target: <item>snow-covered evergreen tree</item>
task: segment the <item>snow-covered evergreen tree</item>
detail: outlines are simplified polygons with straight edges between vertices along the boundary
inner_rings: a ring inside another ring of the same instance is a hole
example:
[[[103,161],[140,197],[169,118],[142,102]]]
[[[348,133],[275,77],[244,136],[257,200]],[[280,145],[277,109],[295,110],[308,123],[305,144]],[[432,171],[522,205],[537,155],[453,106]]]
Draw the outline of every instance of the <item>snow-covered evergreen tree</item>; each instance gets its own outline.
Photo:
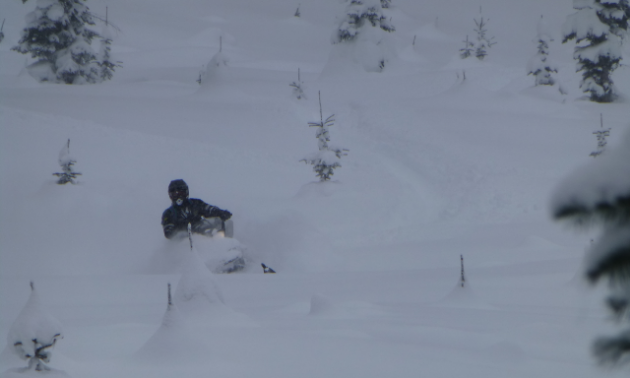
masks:
[[[182,273],[172,302],[185,314],[195,315],[198,313],[208,313],[226,307],[224,301],[222,294],[212,275],[194,247],[192,240],[191,224],[188,230],[190,246],[190,254],[182,269]]]
[[[59,154],[59,164],[62,168],[63,172],[57,173],[52,174],[60,179],[56,182],[61,185],[65,184],[69,182],[75,184],[74,179],[82,173],[73,172],[73,166],[76,161],[70,154],[69,150],[70,140],[69,138],[68,141],[61,150]]]
[[[386,32],[393,32],[395,29],[386,18],[382,11],[383,5],[380,0],[349,0],[349,4],[346,9],[345,15],[340,24],[333,39],[333,43],[350,42],[356,40],[362,29],[368,27],[377,27]]]
[[[204,344],[200,339],[199,334],[179,310],[173,301],[171,295],[171,285],[168,283],[168,302],[166,310],[163,316],[161,325],[156,331],[134,355],[133,358],[142,363],[147,363],[152,365],[166,361],[180,363],[185,363],[203,358],[207,358],[208,345]]]
[[[606,129],[603,128],[603,116],[604,115],[600,114],[600,129],[593,132],[597,139],[597,149],[588,156],[597,157],[604,153],[607,142],[606,138],[610,135],[610,128]]]
[[[222,71],[228,66],[229,60],[228,56],[223,53],[222,46],[222,37],[220,37],[219,44],[219,50],[211,59],[206,65],[205,68],[200,71],[198,80],[196,81],[201,85],[206,85],[215,82],[220,81],[222,76]]]
[[[318,140],[319,151],[308,156],[301,160],[313,166],[313,170],[320,179],[320,181],[328,181],[333,175],[335,169],[341,167],[340,158],[347,155],[347,149],[329,145],[330,139],[328,128],[334,125],[334,115],[330,116],[324,121],[321,104],[321,94],[319,95],[320,113],[320,122],[309,122],[309,127],[316,127],[316,136]]]
[[[111,80],[116,67],[122,68],[122,62],[118,61],[112,61],[111,52],[111,48],[112,38],[109,25],[106,23],[101,34],[101,44],[98,58],[98,64],[100,68],[99,73],[101,81],[107,80]]]
[[[93,17],[83,0],[48,0],[37,2],[36,9],[26,16],[26,26],[23,31],[19,44],[12,49],[25,55],[29,54],[38,61],[29,66],[29,72],[40,81],[47,81],[72,84],[95,83],[101,81],[98,69],[98,59],[91,47],[92,40],[99,35],[86,25],[94,25]]]
[[[528,75],[533,75],[535,78],[535,85],[555,85],[555,80],[551,74],[559,72],[557,66],[549,60],[549,45],[553,40],[553,39],[543,21],[542,15],[537,27],[537,54],[529,61],[528,68]]]
[[[556,190],[551,202],[553,215],[557,219],[566,220],[580,226],[601,226],[601,234],[589,249],[586,261],[586,277],[590,282],[595,283],[603,279],[608,281],[610,289],[610,296],[606,304],[620,322],[630,323],[630,163],[630,133],[617,149],[609,151],[566,179]],[[594,353],[602,363],[630,362],[630,326],[618,334],[599,338],[594,345]]]
[[[26,304],[13,324],[9,332],[8,337],[9,348],[22,359],[28,361],[28,368],[19,370],[51,371],[51,369],[46,365],[50,360],[52,350],[58,340],[62,338],[63,331],[60,322],[50,315],[44,310],[34,285],[31,281],[31,294]]]
[[[590,93],[591,100],[597,102],[612,102],[616,95],[613,81],[610,74],[619,66],[622,59],[621,47],[622,39],[628,28],[628,21],[630,17],[630,5],[629,0],[573,0],[573,7],[577,12],[568,16],[563,28],[563,43],[575,39],[577,44],[574,53],[574,59],[578,61],[577,72],[584,72],[580,86],[585,93]]]
[[[293,95],[298,99],[306,98],[304,93],[304,89],[303,87],[304,83],[301,81],[300,74],[300,70],[298,67],[298,78],[297,80],[288,85],[293,88]]]
[[[384,13],[383,3],[389,7],[389,2],[382,3],[381,0],[348,0],[348,4],[336,30],[333,34],[332,39],[333,44],[347,45],[352,52],[350,56],[354,61],[361,64],[367,71],[376,72],[382,71],[390,58],[391,52],[385,38],[385,34],[396,30]]]

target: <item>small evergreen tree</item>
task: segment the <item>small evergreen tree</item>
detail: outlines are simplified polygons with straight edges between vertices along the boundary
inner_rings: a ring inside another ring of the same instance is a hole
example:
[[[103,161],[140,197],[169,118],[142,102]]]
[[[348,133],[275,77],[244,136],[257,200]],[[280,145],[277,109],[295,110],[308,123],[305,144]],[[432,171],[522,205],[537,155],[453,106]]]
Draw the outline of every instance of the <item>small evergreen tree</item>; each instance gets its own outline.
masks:
[[[96,32],[85,26],[94,24],[93,17],[83,0],[51,0],[38,2],[35,10],[26,16],[27,24],[23,31],[19,44],[11,49],[23,54],[29,54],[34,58],[39,60],[29,66],[29,72],[41,81],[49,81],[70,84],[97,83],[101,80],[98,70],[97,57],[91,47],[92,39],[98,36]]]
[[[467,35],[465,40],[463,41],[464,43],[464,47],[459,50],[460,52],[460,57],[463,59],[470,57],[475,50],[474,47],[475,46],[473,42],[469,41],[469,36]]]
[[[487,50],[493,46],[497,42],[493,42],[494,37],[487,38],[487,31],[486,27],[488,20],[484,20],[482,15],[479,20],[475,19],[474,20],[476,26],[474,30],[477,34],[477,43],[475,49],[475,55],[479,60],[483,60],[487,54]]]
[[[222,75],[222,71],[228,66],[229,60],[228,56],[222,52],[222,35],[219,38],[219,50],[206,65],[202,69],[199,73],[197,81],[200,85],[204,85],[212,83],[214,80],[215,84],[220,79]]]
[[[607,144],[606,138],[610,135],[610,128],[606,129],[603,128],[603,116],[600,112],[600,126],[601,130],[594,131],[593,134],[596,135],[597,141],[597,149],[588,156],[597,157],[604,153],[605,147]]]
[[[19,369],[20,372],[31,370],[40,371],[50,371],[51,369],[45,364],[50,362],[52,349],[55,345],[58,339],[63,338],[62,333],[63,333],[61,324],[44,310],[34,286],[33,282],[31,282],[31,294],[28,301],[9,331],[8,340],[10,348],[22,359],[28,361],[28,367],[25,369]]]
[[[105,24],[103,30],[101,34],[101,43],[99,55],[99,59],[98,64],[100,68],[100,75],[101,81],[107,80],[111,80],[116,67],[122,68],[122,62],[118,61],[114,62],[111,57],[111,48],[112,38],[108,18],[106,15]]]
[[[590,247],[586,261],[586,277],[592,284],[604,279],[609,283],[610,295],[606,303],[617,321],[628,323],[630,318],[630,181],[630,134],[617,149],[611,151],[604,156],[565,180],[557,189],[552,200],[552,210],[554,218],[571,222],[581,226],[601,226],[600,236]],[[615,335],[601,337],[594,342],[593,351],[600,362],[606,364],[613,364],[630,361],[630,327]]]
[[[67,143],[60,152],[59,157],[59,163],[62,168],[63,172],[59,173],[55,173],[52,175],[59,177],[57,184],[62,185],[69,183],[75,184],[74,179],[82,173],[73,172],[73,166],[76,161],[70,155],[69,150],[70,142],[69,138]]]
[[[350,0],[343,19],[340,24],[333,39],[333,43],[350,42],[356,40],[362,28],[370,26],[377,27],[386,32],[393,32],[395,29],[383,14],[382,9],[389,7],[389,1],[383,0]]]
[[[301,17],[300,8],[299,4],[294,14],[294,17],[299,17],[297,18]]]
[[[321,93],[319,94],[320,116],[320,122],[309,122],[309,127],[317,127],[316,135],[318,142],[319,151],[306,157],[302,161],[313,166],[313,170],[322,182],[330,180],[334,173],[334,169],[341,167],[339,161],[342,156],[346,156],[348,151],[347,149],[336,147],[329,145],[330,139],[328,128],[334,125],[334,115],[329,116],[326,120],[323,120],[323,116],[321,102]]]
[[[337,52],[352,65],[358,65],[368,72],[382,72],[390,58],[395,55],[394,50],[386,37],[387,33],[395,31],[394,27],[386,16],[384,6],[389,6],[389,2],[381,2],[381,0],[346,0],[347,4],[344,14],[340,19],[338,26],[332,36],[332,43],[338,46],[332,50]]]
[[[122,62],[118,61],[112,63],[110,54],[111,48],[110,46],[112,41],[109,37],[104,37],[101,42],[100,59],[98,63],[100,70],[100,75],[101,81],[107,80],[111,80],[116,67],[122,68]]]
[[[557,73],[558,71],[557,67],[549,61],[549,43],[553,41],[553,39],[544,26],[542,15],[538,25],[537,42],[538,40],[538,50],[536,56],[531,59],[528,65],[528,75],[533,75],[535,78],[535,85],[553,85],[556,83],[551,73]]]
[[[303,90],[303,84],[305,84],[301,81],[300,74],[300,70],[298,67],[298,78],[297,80],[288,85],[293,88],[293,95],[298,99],[306,98],[306,97]]]
[[[486,27],[489,20],[485,19],[481,16],[479,20],[473,18],[475,25],[474,30],[477,36],[477,42],[470,41],[468,35],[464,41],[464,47],[460,49],[460,56],[462,59],[466,59],[474,54],[479,60],[483,60],[488,53],[488,49],[497,43],[493,41],[495,37],[488,37]]]
[[[629,0],[573,0],[573,7],[577,12],[568,16],[563,28],[563,43],[575,39],[576,45],[573,58],[579,62],[577,72],[583,72],[580,87],[586,93],[590,93],[590,101],[601,102],[612,102],[616,97],[614,83],[611,77],[612,72],[619,66],[622,59],[621,46],[622,39],[628,28],[628,21],[630,17],[630,5]]]

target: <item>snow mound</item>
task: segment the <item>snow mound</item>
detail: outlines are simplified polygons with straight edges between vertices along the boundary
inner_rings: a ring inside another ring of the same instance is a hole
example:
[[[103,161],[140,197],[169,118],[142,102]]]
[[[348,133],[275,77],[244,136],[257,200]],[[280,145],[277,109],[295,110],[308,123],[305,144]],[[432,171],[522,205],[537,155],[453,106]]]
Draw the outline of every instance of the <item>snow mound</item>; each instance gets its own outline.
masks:
[[[449,42],[454,40],[454,38],[445,33],[439,29],[435,21],[426,24],[416,31],[414,35],[421,39],[432,40],[436,41]]]
[[[565,103],[567,99],[566,92],[566,88],[560,83],[557,85],[552,86],[544,85],[540,85],[527,88],[520,91],[520,94],[531,97],[541,101],[549,101],[557,103]]]
[[[163,318],[161,326],[151,337],[134,355],[134,360],[145,363],[180,363],[207,358],[207,347],[199,337],[197,332],[193,332],[193,328],[185,321],[176,306],[169,304]]]
[[[300,189],[296,195],[296,198],[303,199],[310,199],[323,198],[327,197],[332,196],[339,191],[341,183],[334,181],[326,181],[324,182],[313,182],[303,185]]]
[[[326,80],[342,78],[356,78],[367,77],[364,75],[380,73],[386,71],[389,65],[398,61],[397,53],[387,46],[386,37],[382,43],[367,39],[357,41],[350,43],[341,43],[331,46],[331,48],[328,60],[321,73],[320,78]]]
[[[336,303],[329,298],[320,294],[316,294],[311,297],[309,316],[328,318],[332,318],[347,319],[374,316],[381,316],[387,312],[381,307],[367,302],[357,301],[352,301],[340,303]]]
[[[222,29],[217,27],[212,27],[204,30],[196,34],[188,39],[188,43],[192,45],[198,46],[215,47],[219,47],[220,42],[221,38],[225,43],[229,44],[233,44],[236,40],[231,34],[227,33]]]
[[[489,309],[493,307],[484,303],[476,296],[475,292],[468,283],[462,288],[459,283],[442,299],[438,303],[441,305],[452,307],[474,308],[478,308]]]
[[[213,274],[209,271],[200,257],[195,248],[189,254],[186,264],[183,268],[182,275],[177,285],[173,298],[174,305],[180,310],[184,317],[193,322],[209,325],[239,325],[250,322],[246,316],[236,312],[226,305],[221,292],[213,277]]]
[[[492,345],[484,349],[481,353],[487,354],[489,358],[494,359],[492,360],[498,359],[504,361],[508,361],[512,363],[518,363],[523,362],[527,360],[527,355],[523,349],[518,344],[511,342],[507,341],[503,341]]]
[[[8,334],[8,347],[23,360],[27,360],[39,353],[44,362],[49,362],[51,350],[54,346],[57,340],[63,338],[63,330],[60,322],[45,310],[40,301],[39,296],[32,283],[31,285],[32,290],[29,299],[16,320],[13,324]]]
[[[583,204],[589,212],[597,207],[606,204],[611,204],[627,196],[630,186],[630,147],[630,132],[626,134],[618,147],[609,151],[596,159],[592,160],[586,165],[577,170],[558,185],[551,199],[551,209],[555,213]]]
[[[202,88],[206,89],[228,83],[230,82],[230,68],[228,64],[230,60],[227,55],[220,51],[213,56],[206,66],[205,71],[201,73],[200,79]]]
[[[0,378],[40,378],[44,377],[49,378],[66,378],[71,377],[66,372],[59,370],[52,369],[44,372],[38,371],[33,370],[28,368],[20,368],[18,369],[11,369],[4,372],[0,374]]]

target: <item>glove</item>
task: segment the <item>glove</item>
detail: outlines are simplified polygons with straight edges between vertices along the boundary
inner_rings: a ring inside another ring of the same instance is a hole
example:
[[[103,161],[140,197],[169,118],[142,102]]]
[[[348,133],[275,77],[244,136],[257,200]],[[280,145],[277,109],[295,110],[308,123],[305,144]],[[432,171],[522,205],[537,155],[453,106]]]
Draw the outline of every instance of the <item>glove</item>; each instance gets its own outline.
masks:
[[[232,213],[226,210],[222,210],[219,215],[219,216],[223,222],[231,218],[232,214]]]

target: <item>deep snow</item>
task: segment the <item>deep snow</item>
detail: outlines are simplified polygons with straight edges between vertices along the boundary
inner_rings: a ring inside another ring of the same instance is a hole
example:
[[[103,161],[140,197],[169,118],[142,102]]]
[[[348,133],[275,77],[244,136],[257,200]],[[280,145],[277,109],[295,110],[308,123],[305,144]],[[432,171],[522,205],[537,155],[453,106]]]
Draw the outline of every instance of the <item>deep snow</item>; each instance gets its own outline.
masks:
[[[628,373],[602,371],[588,353],[593,337],[614,330],[603,308],[601,288],[588,288],[581,280],[581,261],[592,234],[567,229],[549,220],[550,195],[567,174],[590,161],[602,112],[612,149],[630,127],[630,69],[624,65],[613,77],[624,98],[613,104],[592,104],[579,89],[572,44],[561,44],[560,30],[567,15],[572,14],[571,1],[437,0],[395,0],[389,13],[397,30],[387,37],[397,54],[382,73],[365,73],[343,61],[330,40],[344,5],[335,1],[299,1],[301,18],[292,17],[299,2],[284,0],[257,2],[238,0],[90,0],[91,11],[108,17],[121,31],[113,32],[112,56],[124,63],[110,83],[76,86],[38,84],[24,71],[25,56],[10,51],[34,2],[2,1],[0,14],[7,16],[0,54],[0,337],[7,334],[30,296],[29,280],[35,280],[42,306],[63,325],[64,336],[52,354],[50,366],[73,377],[204,376],[318,377],[327,376],[378,377],[595,377]],[[179,284],[191,250],[163,237],[158,218],[169,203],[166,185],[179,177],[188,182],[192,196],[233,212],[237,239],[247,247],[250,268],[239,274],[202,276],[203,287],[216,286],[222,310],[208,302],[212,315],[185,316],[187,308],[167,311],[166,286]],[[311,122],[320,121],[317,91],[322,93],[323,117],[335,114],[336,124],[330,128],[332,142],[350,149],[330,183],[318,183],[310,166],[298,161],[318,148]],[[560,70],[556,77],[570,93],[561,96],[557,87],[536,87],[525,66],[536,52],[537,23],[542,13],[554,36],[550,56]],[[466,33],[471,36],[480,5],[488,20],[488,32],[497,42],[484,61],[458,58]],[[79,185],[55,185],[59,151],[70,137]],[[228,61],[211,83],[196,84],[199,73],[220,49]],[[0,373],[26,365],[6,348],[0,355]],[[290,85],[300,68],[307,100],[293,99]],[[459,288],[460,254],[465,257],[467,287]],[[262,275],[261,261],[279,273]],[[627,42],[622,51],[630,60]]]

